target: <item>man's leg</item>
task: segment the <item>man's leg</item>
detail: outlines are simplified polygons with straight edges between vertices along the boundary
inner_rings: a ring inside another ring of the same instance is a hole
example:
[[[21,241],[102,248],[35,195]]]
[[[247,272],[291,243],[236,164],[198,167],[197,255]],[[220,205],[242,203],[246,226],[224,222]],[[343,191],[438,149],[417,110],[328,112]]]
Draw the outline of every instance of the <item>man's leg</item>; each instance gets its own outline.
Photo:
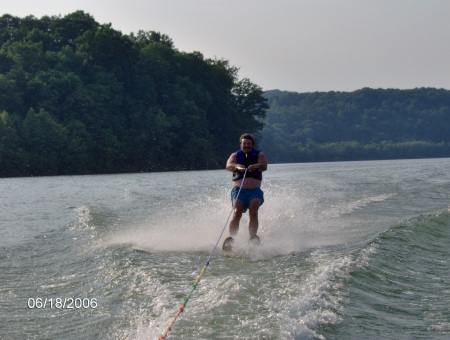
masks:
[[[242,217],[243,205],[242,201],[238,200],[235,201],[233,216],[231,221],[230,222],[229,227],[229,231],[231,236],[234,236],[238,233],[239,229],[239,225],[241,217]]]
[[[259,225],[258,216],[258,211],[261,204],[261,202],[259,198],[256,198],[252,199],[249,205],[249,231],[250,237],[252,237],[256,235],[258,230]]]

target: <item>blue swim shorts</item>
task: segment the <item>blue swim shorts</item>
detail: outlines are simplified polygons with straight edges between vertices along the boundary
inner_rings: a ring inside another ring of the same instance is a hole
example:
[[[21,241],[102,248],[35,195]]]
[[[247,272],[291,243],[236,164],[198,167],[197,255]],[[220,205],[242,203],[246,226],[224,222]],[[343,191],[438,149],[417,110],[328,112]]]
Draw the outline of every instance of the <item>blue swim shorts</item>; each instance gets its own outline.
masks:
[[[232,201],[236,199],[238,199],[243,202],[243,212],[245,213],[247,210],[251,201],[255,198],[259,199],[261,203],[260,204],[261,206],[264,202],[264,195],[263,191],[259,188],[251,189],[241,189],[240,194],[239,192],[239,197],[237,197],[239,191],[239,187],[234,187],[231,191],[231,199]]]

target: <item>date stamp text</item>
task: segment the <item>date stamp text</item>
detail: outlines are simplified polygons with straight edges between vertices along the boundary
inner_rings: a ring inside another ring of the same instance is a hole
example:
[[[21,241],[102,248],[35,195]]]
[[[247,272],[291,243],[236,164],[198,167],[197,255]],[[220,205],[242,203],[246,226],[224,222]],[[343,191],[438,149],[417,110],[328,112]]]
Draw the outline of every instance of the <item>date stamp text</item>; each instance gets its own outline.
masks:
[[[61,298],[63,297],[53,298],[39,298],[29,298],[27,302],[27,307],[30,309],[94,309],[98,307],[97,298],[75,298],[69,297]]]

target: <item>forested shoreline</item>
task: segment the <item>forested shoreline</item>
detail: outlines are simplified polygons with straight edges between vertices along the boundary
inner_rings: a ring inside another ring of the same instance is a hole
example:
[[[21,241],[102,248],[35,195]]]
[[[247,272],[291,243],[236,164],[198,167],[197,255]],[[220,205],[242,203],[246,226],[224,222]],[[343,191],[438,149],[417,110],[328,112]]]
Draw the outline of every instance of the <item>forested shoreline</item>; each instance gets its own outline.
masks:
[[[365,160],[450,157],[450,91],[445,89],[419,88],[409,90],[364,88],[353,92],[329,92],[299,93],[275,90],[265,92],[270,108],[267,113],[261,146],[270,157],[272,162],[305,162]]]
[[[207,59],[199,52],[186,53],[178,51],[169,37],[154,31],[125,35],[106,24],[98,24],[93,17],[81,10],[62,17],[58,16],[37,18],[33,16],[19,18],[5,13],[0,19],[0,177],[20,176],[90,174],[179,170],[212,169],[221,167],[231,151],[237,148],[239,135],[244,131],[257,133],[262,129],[267,105],[261,88],[247,79],[238,79],[238,69],[225,60]]]
[[[5,13],[0,19],[0,177],[91,174],[210,169],[222,168],[230,153],[238,148],[238,137],[244,132],[254,133],[271,163],[335,161],[438,157],[450,157],[450,90],[423,88],[408,90],[366,88],[352,92],[327,92],[299,93],[276,90],[266,91],[246,78],[239,80],[238,69],[225,60],[207,59],[199,52],[186,53],[177,50],[172,40],[164,34],[152,31],[123,34],[107,24],[100,24],[90,15],[81,10],[67,15],[37,18],[32,15],[21,19]]]

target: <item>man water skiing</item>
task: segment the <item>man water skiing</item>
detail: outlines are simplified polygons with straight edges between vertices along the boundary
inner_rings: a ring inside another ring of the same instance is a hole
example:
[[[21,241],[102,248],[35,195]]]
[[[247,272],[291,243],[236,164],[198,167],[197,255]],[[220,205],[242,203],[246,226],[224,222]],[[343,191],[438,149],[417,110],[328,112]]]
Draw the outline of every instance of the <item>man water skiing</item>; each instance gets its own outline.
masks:
[[[264,154],[260,151],[254,149],[254,137],[247,133],[240,136],[240,150],[231,154],[226,164],[226,170],[233,173],[232,180],[231,200],[235,200],[233,215],[229,225],[230,236],[224,241],[223,250],[227,251],[231,251],[234,240],[233,238],[239,230],[239,225],[242,214],[249,210],[249,229],[250,241],[255,244],[259,244],[259,238],[257,235],[259,225],[258,218],[258,213],[259,207],[264,203],[264,195],[261,189],[262,176],[262,172],[267,170],[267,162]]]

